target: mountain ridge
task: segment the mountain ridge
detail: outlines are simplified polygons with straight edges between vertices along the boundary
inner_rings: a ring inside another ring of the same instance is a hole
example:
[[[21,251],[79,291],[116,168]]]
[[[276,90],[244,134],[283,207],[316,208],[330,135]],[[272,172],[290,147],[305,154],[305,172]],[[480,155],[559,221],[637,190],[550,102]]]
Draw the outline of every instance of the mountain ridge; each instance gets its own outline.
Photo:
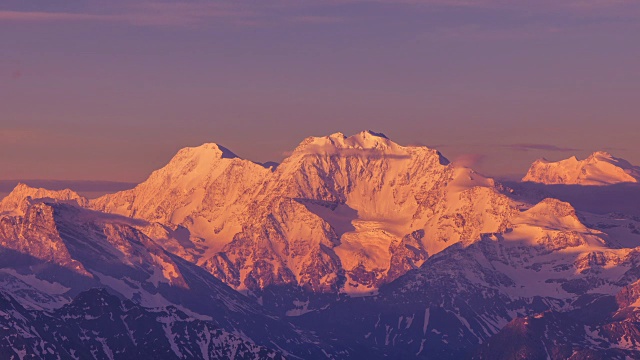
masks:
[[[436,150],[421,146],[400,146],[382,134],[367,130],[349,137],[339,132],[326,136],[305,138],[285,160],[275,168],[268,168],[238,157],[231,151],[214,143],[182,149],[163,167],[133,189],[82,202],[81,206],[147,221],[149,225],[138,228],[176,254],[202,266],[237,290],[258,292],[269,286],[300,286],[316,292],[344,292],[351,294],[375,292],[376,288],[419,266],[429,257],[458,241],[469,244],[480,239],[482,233],[505,233],[520,216],[521,205],[503,194],[500,184],[465,167],[453,165]],[[589,157],[589,161],[613,158],[608,153],[598,152]],[[47,193],[62,199],[75,196],[67,193]],[[529,204],[533,209],[542,205]]]
[[[614,157],[607,152],[601,151],[596,151],[583,160],[579,160],[574,156],[567,159],[555,162],[550,162],[543,158],[535,161],[531,166],[527,173],[522,179],[523,182],[534,182],[548,184],[567,184],[590,185],[607,185],[628,182],[636,183],[640,181],[640,167],[634,166],[624,159]]]
[[[466,168],[455,168],[436,150],[420,146],[400,146],[382,134],[368,130],[348,137],[341,133],[304,139],[284,161],[271,171],[244,160],[225,161],[214,154],[208,157],[204,167],[202,158],[195,161],[183,154],[194,152],[193,148],[180,151],[165,168],[153,173],[147,180],[133,190],[105,196],[91,201],[91,207],[98,210],[183,226],[194,236],[204,239],[204,254],[197,262],[236,288],[255,291],[270,285],[290,284],[360,293],[363,289],[375,290],[376,284],[384,282],[392,262],[402,268],[391,270],[395,276],[412,267],[419,266],[428,253],[436,252],[449,245],[428,245],[421,239],[412,239],[423,252],[410,257],[411,261],[392,258],[388,253],[411,234],[433,228],[443,236],[479,236],[479,230],[491,232],[500,230],[485,215],[475,220],[482,229],[454,234],[435,219],[430,225],[428,212],[439,211],[445,213],[456,209],[427,209],[433,205],[424,197],[430,188],[434,196],[445,197],[445,192],[464,193],[479,185],[494,186],[494,182]],[[325,268],[324,275],[318,276],[300,272],[312,263],[311,268]],[[476,188],[476,192],[500,202],[500,193]],[[313,233],[296,233],[295,224],[306,222]],[[198,154],[216,147],[210,143],[197,148]],[[144,197],[152,199],[171,199],[169,203],[154,204]],[[185,194],[176,190],[165,196],[166,189],[190,189],[191,193]],[[300,245],[309,256],[299,256],[293,249]],[[224,203],[208,204],[206,199],[226,198]],[[263,242],[265,247],[256,253],[251,244]],[[189,180],[195,177],[201,179],[216,178],[214,182]],[[462,200],[461,206],[471,207],[470,200]],[[278,246],[271,241],[278,237],[282,239]],[[365,237],[376,239],[363,244]],[[227,184],[236,184],[237,188],[230,188]]]
[[[452,164],[439,151],[422,146],[400,146],[381,133],[364,131],[351,136],[339,132],[326,136],[305,138],[276,169],[264,169],[246,160],[233,159],[235,172],[218,170],[222,156],[209,156],[217,184],[237,183],[241,192],[224,186],[213,188],[212,183],[194,183],[192,192],[200,192],[202,199],[227,199],[212,211],[202,211],[204,200],[191,201],[187,207],[180,205],[180,193],[174,192],[170,206],[136,208],[136,198],[146,196],[142,193],[128,199],[135,190],[105,196],[91,202],[90,207],[98,210],[136,216],[161,211],[162,217],[145,217],[150,221],[168,222],[187,229],[201,248],[193,260],[234,288],[260,297],[260,293],[269,287],[292,287],[315,293],[344,293],[354,296],[374,293],[378,287],[418,267],[429,257],[458,242],[468,245],[482,238],[482,234],[510,232],[514,223],[523,222],[521,210],[531,208],[548,208],[536,203],[522,204],[506,195],[501,184],[466,167]],[[170,184],[154,184],[154,174],[144,183],[156,201]],[[529,233],[519,233],[524,236],[555,231],[546,224],[531,223]],[[206,178],[195,166],[182,166],[180,176],[187,178],[194,173]],[[118,201],[126,207],[135,206],[123,212],[113,203]],[[163,170],[180,158],[181,150]],[[186,211],[192,212],[187,217],[175,216]],[[205,149],[216,145],[204,144]]]

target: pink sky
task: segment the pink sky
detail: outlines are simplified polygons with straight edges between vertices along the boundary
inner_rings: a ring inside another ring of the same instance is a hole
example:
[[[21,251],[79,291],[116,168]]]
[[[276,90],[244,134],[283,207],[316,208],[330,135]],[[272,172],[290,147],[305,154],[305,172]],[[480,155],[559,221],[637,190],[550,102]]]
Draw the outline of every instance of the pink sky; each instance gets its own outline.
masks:
[[[340,0],[317,2],[282,0],[263,2],[229,1],[166,1],[60,2],[8,0],[0,5],[0,179],[73,179],[139,181],[166,162],[179,148],[217,141],[242,156],[256,161],[279,160],[306,136],[374,129],[402,144],[424,144],[437,147],[450,159],[468,159],[481,171],[494,176],[522,174],[533,160],[543,156],[553,160],[603,149],[640,165],[640,101],[640,47],[636,44],[640,26],[640,2],[593,0],[540,1],[462,0]]]

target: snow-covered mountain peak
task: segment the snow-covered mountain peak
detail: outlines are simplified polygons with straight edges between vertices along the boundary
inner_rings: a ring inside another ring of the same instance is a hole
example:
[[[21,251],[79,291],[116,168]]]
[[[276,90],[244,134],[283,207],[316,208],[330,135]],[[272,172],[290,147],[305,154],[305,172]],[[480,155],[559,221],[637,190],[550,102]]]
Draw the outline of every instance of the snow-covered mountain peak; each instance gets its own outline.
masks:
[[[31,187],[23,183],[19,183],[12,191],[10,194],[0,201],[0,213],[7,212],[15,212],[20,210],[24,202],[29,199],[48,199],[75,203],[80,206],[85,206],[88,204],[88,200],[70,189],[60,190],[49,190],[42,188],[37,188]]]
[[[234,219],[241,215],[244,208],[254,193],[272,172],[272,168],[237,157],[229,150],[217,144],[208,143],[200,146],[181,149],[163,168],[152,173],[149,178],[133,189],[113,194],[109,194],[91,201],[90,206],[94,209],[166,224],[187,226],[192,236],[202,239],[214,241],[222,236],[229,241],[233,234],[239,230]],[[224,228],[233,233],[225,233]]]
[[[206,168],[210,168],[217,165],[222,162],[232,161],[235,159],[242,160],[229,149],[215,143],[206,143],[196,147],[187,147],[179,150],[173,158],[169,162],[166,167],[173,168],[171,169],[186,167],[192,172],[192,170],[206,171]]]
[[[534,182],[548,184],[604,185],[626,182],[638,182],[640,179],[640,167],[634,166],[627,161],[613,156],[609,153],[604,151],[596,151],[584,160],[580,160],[573,156],[567,159],[555,162],[550,162],[545,159],[541,159],[534,162],[525,176],[521,181],[528,182]]]
[[[601,162],[605,162],[614,165],[623,169],[630,173],[639,171],[640,169],[639,167],[636,167],[626,160],[621,158],[615,157],[608,152],[604,151],[596,151],[589,156],[585,161],[590,163]]]
[[[344,158],[360,159],[368,162],[380,160],[384,162],[389,161],[410,163],[423,162],[430,165],[433,160],[443,166],[450,165],[449,160],[436,150],[423,146],[410,145],[403,146],[389,139],[386,135],[367,130],[350,136],[346,136],[340,132],[321,137],[309,137],[302,141],[278,169],[282,172],[286,172],[295,168],[299,169],[300,164],[320,161],[324,162]]]
[[[337,132],[332,134],[328,136],[329,138],[346,139],[359,139],[367,141],[386,140],[391,141],[386,135],[382,133],[369,130],[363,130],[363,131],[348,137],[341,132]]]
[[[344,140],[348,144],[355,147],[360,147],[364,149],[371,148],[387,148],[397,146],[397,144],[393,142],[387,137],[383,134],[374,132],[367,130],[351,136]]]
[[[540,216],[544,215],[553,217],[554,218],[561,218],[569,216],[576,217],[576,212],[572,205],[554,198],[546,198],[528,210],[531,213],[535,213]]]
[[[393,154],[401,152],[403,147],[392,141],[383,134],[374,132],[369,130],[366,130],[351,136],[347,136],[340,132],[321,137],[308,137],[293,151],[292,155],[334,155],[357,156],[366,156],[372,153],[380,155],[389,154]]]
[[[196,147],[187,147],[180,150],[177,154],[177,156],[182,156],[186,157],[193,156],[199,156],[218,158],[237,158],[238,156],[230,150],[223,146],[216,143],[205,143],[201,145]]]

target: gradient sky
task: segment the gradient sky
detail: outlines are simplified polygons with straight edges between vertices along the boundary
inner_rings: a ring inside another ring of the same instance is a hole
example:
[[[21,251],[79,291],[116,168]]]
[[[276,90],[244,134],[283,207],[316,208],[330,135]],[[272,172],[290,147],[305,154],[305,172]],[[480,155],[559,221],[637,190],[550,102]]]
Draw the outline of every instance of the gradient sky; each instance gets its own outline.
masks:
[[[365,129],[379,130],[400,144],[423,144],[438,148],[447,158],[467,162],[492,177],[523,174],[533,160],[543,156],[553,160],[603,149],[640,165],[640,0],[408,0],[140,1],[93,1],[1,0],[0,5],[0,179],[33,179],[141,181],[153,170],[163,165],[179,148],[214,141],[253,161],[279,160],[306,136],[325,135],[339,131],[349,135]]]

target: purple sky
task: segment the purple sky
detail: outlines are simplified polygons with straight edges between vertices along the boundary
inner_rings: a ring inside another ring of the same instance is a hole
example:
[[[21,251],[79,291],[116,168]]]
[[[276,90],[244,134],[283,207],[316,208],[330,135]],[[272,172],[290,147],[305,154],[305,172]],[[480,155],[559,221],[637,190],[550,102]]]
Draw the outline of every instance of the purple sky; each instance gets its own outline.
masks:
[[[481,171],[494,176],[522,174],[533,160],[543,156],[553,160],[603,149],[640,165],[640,0],[341,0],[209,1],[1,1],[0,6],[0,179],[67,179],[139,181],[166,162],[181,147],[217,141],[244,157],[256,161],[279,160],[307,135],[325,135],[339,131],[349,135],[367,128],[384,133],[398,143],[433,145],[451,159],[463,159]]]

